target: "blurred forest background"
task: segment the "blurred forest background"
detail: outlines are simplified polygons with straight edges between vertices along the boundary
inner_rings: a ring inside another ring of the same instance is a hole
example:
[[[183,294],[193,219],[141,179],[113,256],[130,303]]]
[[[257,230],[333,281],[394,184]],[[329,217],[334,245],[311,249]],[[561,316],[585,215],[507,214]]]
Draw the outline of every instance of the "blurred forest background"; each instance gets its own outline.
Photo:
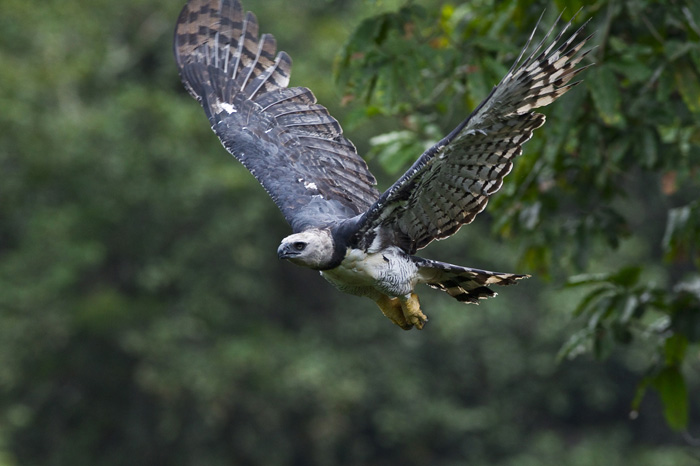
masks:
[[[172,32],[182,0],[53,0],[41,2],[3,0],[0,18],[0,465],[460,465],[679,466],[700,464],[699,360],[700,308],[700,5],[693,1],[492,1],[249,0],[243,5],[295,60],[291,84],[308,86],[341,122],[385,189],[423,149],[454,128],[506,73],[545,8],[539,39],[561,11],[579,25],[588,17],[595,47],[582,84],[546,110],[548,121],[536,134],[486,211],[451,240],[431,245],[423,255],[479,268],[534,274],[532,278],[477,307],[462,305],[426,287],[420,299],[432,319],[424,331],[403,332],[384,318],[372,302],[340,294],[315,273],[276,260],[276,247],[289,228],[257,182],[221,148],[200,107],[182,88],[171,53]]]

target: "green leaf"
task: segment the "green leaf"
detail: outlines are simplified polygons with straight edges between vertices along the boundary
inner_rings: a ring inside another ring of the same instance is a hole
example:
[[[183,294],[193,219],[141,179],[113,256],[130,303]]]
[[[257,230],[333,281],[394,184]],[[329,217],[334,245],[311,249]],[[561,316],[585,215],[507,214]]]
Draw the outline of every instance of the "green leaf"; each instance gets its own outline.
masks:
[[[688,421],[688,395],[685,381],[677,365],[665,367],[660,373],[653,378],[652,383],[653,388],[659,393],[664,407],[664,415],[667,422],[670,427],[675,430],[681,430],[687,427]]]
[[[588,322],[588,327],[592,329],[598,329],[602,334],[606,331],[602,322],[606,319],[615,308],[619,301],[619,295],[609,295],[611,296],[606,296],[600,299],[596,307],[592,309],[594,311],[591,316]]]
[[[665,54],[670,61],[674,61],[680,58],[694,48],[695,45],[691,42],[684,42],[676,40],[667,40],[664,46]]]
[[[700,113],[700,78],[690,64],[686,63],[682,63],[675,69],[675,78],[678,89],[686,105],[691,112],[696,113]]]
[[[625,288],[629,288],[638,283],[641,273],[641,267],[637,266],[628,266],[621,269],[614,274],[610,276],[610,281],[615,284],[621,286]]]
[[[574,315],[576,316],[584,314],[589,308],[594,308],[593,304],[595,300],[600,300],[611,295],[612,291],[610,287],[599,287],[588,294],[580,301],[578,305],[574,311]]]
[[[665,233],[662,242],[663,250],[670,251],[672,244],[672,239],[676,236],[678,232],[684,230],[690,216],[690,206],[684,206],[676,208],[670,210],[668,216]]]
[[[605,273],[581,274],[570,277],[567,281],[566,286],[571,287],[596,283],[607,283],[607,282],[627,288],[628,288],[634,285],[638,282],[641,272],[641,267],[637,266],[627,266],[629,267],[624,267],[614,273]]]
[[[573,287],[590,284],[606,282],[611,275],[608,273],[589,273],[587,274],[579,274],[571,277],[567,280],[566,285],[568,287]]]
[[[608,358],[614,349],[614,342],[610,331],[601,325],[596,327],[595,337],[593,341],[593,353],[595,358],[599,360],[603,360]]]
[[[638,296],[634,295],[629,295],[626,300],[620,316],[619,321],[622,324],[627,324],[635,313],[639,307],[640,303]]]
[[[688,348],[688,340],[684,335],[676,333],[665,340],[664,345],[664,351],[666,359],[666,364],[670,366],[673,365],[680,365],[683,361],[685,357],[687,346]]]
[[[700,266],[700,254],[697,253],[700,243],[700,201],[694,201],[686,205],[673,209],[669,213],[662,244],[668,260],[676,259],[693,261]]]
[[[645,128],[641,133],[640,137],[637,141],[639,148],[638,152],[640,155],[640,161],[643,166],[650,168],[654,166],[658,158],[658,154],[656,132],[653,128]]]
[[[621,100],[618,88],[618,80],[614,73],[609,67],[603,66],[590,69],[585,82],[592,96],[594,104],[602,120],[609,126],[618,126],[624,123],[622,115],[620,111],[620,104]]]
[[[652,380],[648,375],[642,379],[638,384],[635,391],[635,395],[630,407],[631,409],[631,417],[636,418],[639,408],[644,397],[646,393],[648,387]]]
[[[584,328],[572,334],[564,344],[557,355],[557,360],[561,362],[564,358],[573,359],[578,356],[587,352],[591,342],[594,331],[588,328]]]

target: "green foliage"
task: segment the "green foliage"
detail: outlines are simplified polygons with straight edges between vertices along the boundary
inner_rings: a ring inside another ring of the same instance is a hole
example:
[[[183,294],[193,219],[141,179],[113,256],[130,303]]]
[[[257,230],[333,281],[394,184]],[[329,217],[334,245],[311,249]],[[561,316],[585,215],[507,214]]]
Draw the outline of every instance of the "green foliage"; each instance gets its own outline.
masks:
[[[642,342],[656,353],[642,378],[633,410],[639,407],[643,387],[651,386],[660,394],[668,424],[676,430],[688,427],[688,396],[681,368],[687,365],[686,351],[669,363],[667,341],[691,342],[696,355],[700,299],[695,291],[700,275],[700,209],[698,205],[700,156],[700,11],[695,4],[666,5],[655,2],[596,2],[583,4],[575,22],[593,18],[588,30],[595,33],[595,49],[591,55],[596,65],[583,74],[585,87],[574,90],[550,108],[548,122],[525,147],[525,152],[501,191],[489,204],[495,232],[524,246],[520,262],[525,269],[552,278],[597,267],[612,271],[572,276],[567,285],[593,288],[572,308],[582,327],[569,338],[559,354],[570,357],[590,352],[598,358],[608,358],[617,346]],[[427,148],[459,122],[489,91],[489,83],[497,83],[525,40],[540,11],[534,4],[477,2],[455,7],[448,5],[430,12],[410,7],[397,14],[366,19],[348,43],[336,74],[350,95],[362,95],[367,120],[383,114],[399,117],[404,127],[371,140],[378,162],[395,174],[415,158],[417,147]],[[645,243],[647,252],[623,259],[631,265],[621,266],[611,253],[627,242]],[[494,38],[509,37],[508,45]],[[662,239],[659,226],[666,224]],[[561,11],[562,4],[548,10]],[[546,15],[545,25],[554,20]]]
[[[549,118],[486,213],[457,236],[431,246],[425,255],[484,268],[508,270],[519,253],[525,273],[541,270],[552,279],[547,284],[533,278],[475,309],[422,289],[421,301],[432,320],[424,332],[400,332],[370,302],[339,294],[313,273],[276,261],[276,245],[289,230],[261,187],[221,149],[199,106],[182,90],[171,55],[172,28],[182,2],[133,0],[80,2],[4,0],[0,22],[0,171],[0,465],[246,464],[289,465],[487,464],[497,466],[538,464],[685,466],[698,455],[662,423],[696,433],[698,378],[694,371],[700,330],[698,318],[697,88],[697,6],[636,1],[587,5],[577,21],[592,15],[599,39],[595,60],[616,78],[594,92],[617,96],[619,103],[595,100],[587,83],[549,110]],[[325,106],[338,101],[328,75],[333,55],[350,35],[335,74],[351,107],[332,109],[363,152],[371,136],[372,161],[396,172],[467,115],[504,73],[544,8],[544,3],[472,1],[461,5],[428,1],[393,8],[384,2],[248,0],[246,5],[295,59],[293,83],[311,87]],[[570,356],[588,352],[608,357],[602,364],[579,357],[559,366],[553,359],[568,334],[578,335],[561,353]],[[567,3],[561,1],[547,6],[546,25]],[[625,419],[633,392],[637,421]],[[564,292],[552,291],[574,274]],[[612,351],[619,343],[629,344],[629,352]],[[580,309],[573,324],[565,311]],[[664,403],[659,409],[647,389]]]
[[[646,346],[657,349],[657,354],[647,370],[647,374],[638,385],[636,396],[632,403],[632,411],[638,410],[647,387],[651,386],[658,392],[664,405],[664,413],[669,426],[679,431],[688,427],[689,406],[687,388],[681,370],[686,357],[689,339],[697,344],[697,329],[700,324],[700,296],[697,292],[698,283],[680,283],[670,292],[640,280],[642,267],[626,267],[614,273],[576,276],[569,279],[568,286],[598,285],[578,303],[575,314],[585,319],[586,326],[571,336],[559,355],[572,357],[591,350],[598,358],[608,357],[614,344],[629,344],[634,338],[643,340]],[[586,345],[593,346],[588,351]]]
[[[666,230],[662,242],[662,246],[666,254],[666,261],[682,261],[687,257],[694,261],[696,267],[700,268],[700,201],[695,200],[686,205],[670,209],[666,226]]]

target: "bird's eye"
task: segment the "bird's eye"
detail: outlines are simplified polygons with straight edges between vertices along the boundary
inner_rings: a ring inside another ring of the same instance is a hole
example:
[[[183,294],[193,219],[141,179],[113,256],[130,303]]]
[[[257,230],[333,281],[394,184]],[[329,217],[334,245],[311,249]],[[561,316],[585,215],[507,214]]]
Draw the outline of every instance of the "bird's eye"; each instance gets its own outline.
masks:
[[[306,245],[306,243],[302,242],[294,242],[293,245],[294,249],[298,251],[302,251],[305,249]]]

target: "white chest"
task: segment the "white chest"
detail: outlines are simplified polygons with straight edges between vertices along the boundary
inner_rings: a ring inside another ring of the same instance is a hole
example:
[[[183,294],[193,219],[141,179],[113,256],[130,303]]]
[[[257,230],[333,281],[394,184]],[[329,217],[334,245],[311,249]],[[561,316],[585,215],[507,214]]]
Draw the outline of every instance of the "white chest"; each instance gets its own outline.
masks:
[[[349,293],[365,295],[372,289],[391,296],[401,296],[411,292],[415,283],[417,268],[410,258],[397,248],[389,248],[377,253],[366,253],[360,250],[350,250],[340,265],[334,269],[320,272],[326,279],[340,289]]]

